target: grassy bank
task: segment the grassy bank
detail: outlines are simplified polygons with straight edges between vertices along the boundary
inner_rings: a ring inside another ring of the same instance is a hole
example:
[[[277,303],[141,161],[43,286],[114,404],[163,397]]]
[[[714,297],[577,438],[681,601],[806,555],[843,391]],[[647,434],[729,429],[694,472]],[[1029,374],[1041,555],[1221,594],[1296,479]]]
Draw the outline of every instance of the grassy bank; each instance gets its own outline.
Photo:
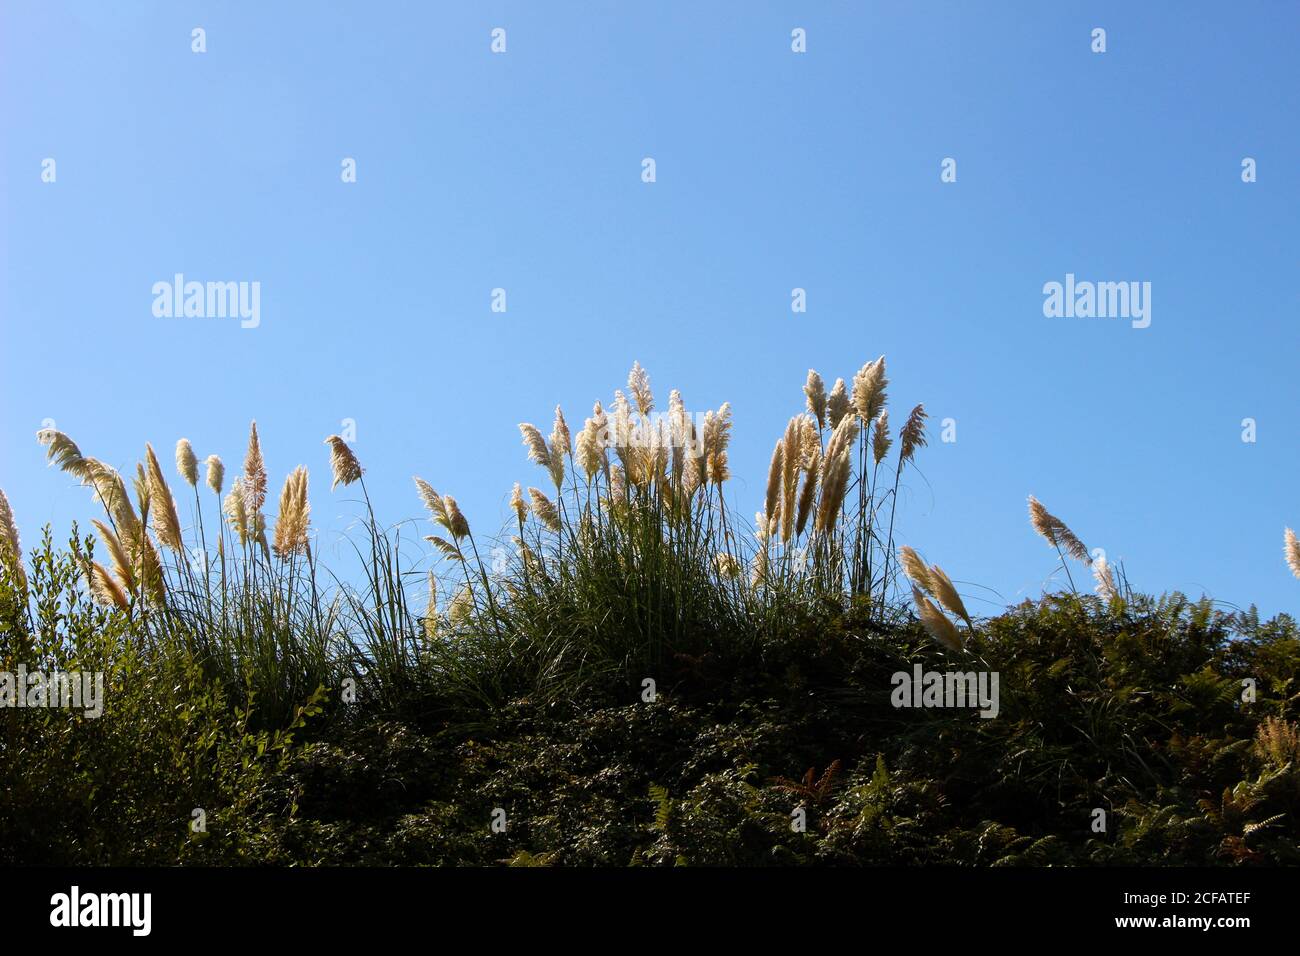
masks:
[[[315,560],[306,469],[292,471],[269,518],[268,481],[255,426],[239,476],[180,441],[171,482],[150,446],[135,475],[124,477],[58,432],[40,433],[52,463],[88,487],[102,511],[91,534],[23,550],[5,498],[0,503],[0,672],[103,674],[102,716],[42,705],[39,693],[0,711],[0,858],[9,863],[602,864],[1259,864],[1300,862],[1297,703],[1300,643],[1292,620],[1223,613],[1205,601],[1141,596],[1033,498],[1030,522],[1057,555],[1093,584],[976,621],[947,574],[895,540],[894,502],[927,436],[920,405],[890,427],[883,358],[829,389],[810,372],[804,405],[775,443],[762,510],[748,522],[728,500],[730,408],[692,417],[675,391],[662,415],[639,366],[607,409],[598,404],[575,437],[559,409],[549,435],[526,423],[520,430],[541,487],[516,485],[506,534],[478,539],[454,499],[418,478],[414,489],[431,522],[425,562],[404,567],[396,530],[378,520],[364,490],[364,469],[342,437],[328,437],[333,485],[361,492],[358,581],[337,581]],[[898,678],[920,672],[998,675],[995,715],[967,706],[899,707]]]

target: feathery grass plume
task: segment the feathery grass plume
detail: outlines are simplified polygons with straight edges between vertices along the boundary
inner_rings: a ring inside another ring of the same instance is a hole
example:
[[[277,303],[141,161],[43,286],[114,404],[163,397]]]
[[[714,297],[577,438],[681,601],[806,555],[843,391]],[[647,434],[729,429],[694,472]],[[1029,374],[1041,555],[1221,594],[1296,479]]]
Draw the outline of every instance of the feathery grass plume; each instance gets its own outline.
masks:
[[[1031,523],[1035,531],[1043,537],[1053,546],[1064,551],[1084,564],[1092,564],[1087,548],[1063,522],[1050,513],[1046,509],[1032,494],[1028,500]]]
[[[563,414],[561,406],[557,405],[555,411],[555,417],[552,432],[550,438],[550,447],[558,454],[570,454],[572,450],[572,443],[570,430]]]
[[[798,466],[806,471],[811,468],[815,459],[820,457],[822,447],[820,435],[815,419],[808,415],[802,415],[798,417],[800,430],[799,449],[799,462]]]
[[[142,521],[148,524],[151,510],[152,494],[151,485],[142,463],[137,463],[136,474],[133,479],[133,484],[136,494],[138,507]]]
[[[594,479],[598,474],[607,469],[608,465],[605,449],[607,418],[598,400],[593,407],[593,415],[585,420],[583,429],[579,434],[577,441],[577,461],[588,479]]]
[[[256,425],[254,420],[250,425],[250,435],[244,465],[244,476],[245,480],[244,493],[246,508],[251,513],[260,513],[264,504],[267,492],[267,476]]]
[[[672,466],[672,476],[677,483],[684,479],[684,462],[687,444],[691,435],[691,424],[679,391],[672,389],[669,398],[669,414],[666,426],[668,444],[671,450]]]
[[[561,532],[562,524],[556,507],[543,492],[534,487],[529,487],[528,491],[531,499],[533,513],[538,517],[545,527],[554,532]]]
[[[114,570],[126,591],[134,591],[136,587],[136,582],[131,560],[127,549],[117,534],[111,529],[98,520],[92,519],[92,523],[106,547],[113,563]]]
[[[460,561],[464,561],[465,557],[457,545],[438,536],[434,535],[426,535],[425,540],[430,542],[444,555]]]
[[[236,477],[232,483],[230,491],[224,500],[223,507],[228,523],[238,536],[241,545],[246,545],[250,537],[249,514],[244,492],[244,481],[242,477]]]
[[[565,471],[565,456],[572,453],[572,445],[570,431],[563,415],[561,407],[557,405],[555,411],[555,419],[549,445],[551,453],[551,467],[552,479],[558,490],[562,488]]]
[[[945,609],[961,618],[973,629],[973,624],[961,598],[948,575],[936,564],[929,567],[930,592]]]
[[[821,463],[822,465],[820,446],[816,445],[813,449],[810,460],[806,468],[805,476],[797,507],[797,515],[795,529],[795,535],[803,535],[815,500],[820,477]]]
[[[765,549],[760,549],[755,553],[752,564],[750,583],[751,587],[757,589],[767,576],[767,571],[769,562],[768,557],[769,552]]]
[[[846,414],[841,417],[828,442],[823,466],[822,491],[814,526],[816,531],[828,534],[836,525],[847,489],[851,472],[852,454],[860,429],[859,421],[855,415]]]
[[[422,620],[422,630],[426,639],[431,641],[437,637],[437,584],[436,577],[433,572],[429,571],[427,577],[428,596],[425,614]]]
[[[962,648],[962,640],[956,626],[914,585],[912,591],[920,620],[924,628],[935,641],[956,652]]]
[[[175,456],[178,473],[191,487],[196,487],[198,480],[198,463],[190,442],[185,437],[177,441]]]
[[[732,413],[730,403],[726,401],[716,413],[710,412],[706,414],[704,429],[704,446],[708,480],[718,487],[730,478],[727,449],[730,441],[732,424]]]
[[[447,529],[452,535],[454,540],[458,542],[470,534],[470,530],[467,520],[460,509],[455,499],[449,495],[444,495],[443,500],[448,520]]]
[[[353,452],[345,440],[336,434],[327,437],[323,442],[330,445],[331,451],[332,491],[340,485],[347,486],[360,480],[364,472]]]
[[[27,583],[23,562],[23,554],[19,534],[11,507],[4,492],[0,489],[0,550],[10,555],[13,571],[23,590],[26,591]]]
[[[781,515],[781,536],[783,542],[788,542],[794,530],[796,500],[798,492],[798,481],[801,463],[803,459],[802,422],[807,421],[801,415],[790,419],[783,441],[781,470],[782,492]]]
[[[279,510],[274,529],[272,551],[282,559],[297,554],[306,553],[309,546],[308,534],[310,521],[310,508],[308,496],[308,474],[305,467],[299,465],[286,479],[281,493]]]
[[[136,515],[124,481],[117,471],[94,458],[86,458],[87,476],[82,482],[93,488],[94,499],[101,503],[125,539],[132,539],[141,531],[142,525],[141,518]]]
[[[716,486],[721,485],[731,478],[727,451],[720,451],[708,458],[708,477],[710,482]]]
[[[537,427],[529,423],[519,423],[518,427],[522,436],[523,443],[528,450],[528,459],[543,467],[554,476],[554,466],[552,462],[552,455],[543,436]]]
[[[456,542],[469,534],[469,527],[454,498],[449,495],[441,496],[424,480],[416,476],[414,480],[423,503],[431,515],[433,521],[448,531]],[[460,557],[459,548],[453,546],[456,556]]]
[[[833,458],[828,458],[822,467],[822,498],[818,503],[813,528],[824,535],[831,532],[840,516],[840,507],[844,501],[844,494],[849,482],[850,459],[848,451],[842,451]]]
[[[872,452],[874,464],[879,465],[887,454],[892,444],[892,440],[888,428],[888,410],[882,410],[875,420],[873,429],[872,442]]]
[[[803,394],[807,400],[807,407],[810,413],[816,421],[816,428],[826,428],[826,382],[822,381],[822,377],[816,373],[816,369],[810,368],[807,380],[803,386]]]
[[[223,488],[225,468],[221,460],[217,455],[213,454],[205,459],[206,469],[206,484],[219,498]]]
[[[823,380],[815,370],[809,369],[806,383],[803,390],[806,397],[808,411],[815,417],[819,429],[826,425],[827,397]]]
[[[610,442],[619,460],[623,464],[625,473],[629,465],[630,444],[634,430],[631,421],[631,407],[621,390],[615,390],[611,406],[612,415],[609,419]]]
[[[1295,577],[1300,578],[1300,543],[1292,529],[1286,527],[1284,537],[1284,556],[1287,564]]]
[[[20,539],[12,509],[4,492],[0,489],[0,545],[7,547],[21,565],[22,551]]]
[[[513,486],[510,501],[510,506],[514,511],[519,522],[522,523],[526,520],[528,508],[523,497],[521,483],[515,482]]]
[[[875,418],[886,402],[886,388],[888,383],[885,372],[885,360],[883,355],[876,360],[865,364],[854,377],[851,396],[852,404],[864,425],[869,425]]]
[[[832,429],[836,428],[852,407],[848,395],[843,378],[837,378],[827,401],[827,421]]]
[[[1092,567],[1096,582],[1095,592],[1107,601],[1114,599],[1118,594],[1112,570],[1105,557],[1101,556],[1094,561]]]
[[[900,432],[900,466],[909,461],[914,457],[916,450],[927,445],[927,440],[925,432],[925,423],[928,417],[922,403],[914,407]]]
[[[640,366],[639,362],[635,362],[629,374],[627,385],[640,414],[643,418],[649,415],[654,406],[648,373]]]
[[[77,445],[63,432],[51,428],[38,431],[36,436],[39,443],[47,448],[47,459],[50,463],[58,465],[61,470],[84,481],[89,473],[87,461],[82,455]]]
[[[97,562],[92,562],[89,577],[89,584],[92,597],[96,602],[104,606],[112,606],[124,611],[128,609],[128,598],[122,587],[112,576],[105,567]]]
[[[138,542],[138,561],[141,567],[140,580],[147,598],[157,605],[165,605],[166,584],[160,557],[150,538],[142,532]]]
[[[175,502],[168,486],[157,458],[150,444],[146,443],[147,478],[153,518],[153,527],[162,545],[178,553],[184,550],[180,523]]]
[[[448,618],[453,625],[464,626],[470,622],[474,605],[472,592],[468,585],[462,585],[453,598],[448,608]]]
[[[782,480],[784,456],[784,442],[778,440],[775,446],[770,465],[766,491],[765,509],[764,514],[768,527],[779,515],[782,486]]]
[[[931,579],[931,574],[924,562],[913,548],[905,545],[899,548],[900,560],[906,576],[918,587],[928,593],[934,593],[934,586]]]
[[[826,449],[825,457],[829,462],[843,453],[851,454],[860,433],[860,427],[857,418],[851,415],[845,415],[840,421],[832,433]]]
[[[624,505],[627,494],[627,484],[624,471],[620,466],[616,465],[611,468],[610,481],[610,488],[608,501],[611,508],[617,511]]]
[[[414,476],[413,480],[417,487],[418,492],[423,504],[436,522],[446,528],[450,520],[442,497],[430,486],[428,482],[418,476]]]
[[[730,579],[738,577],[742,569],[740,563],[736,557],[727,552],[720,552],[715,557],[715,565],[719,573],[723,578]]]

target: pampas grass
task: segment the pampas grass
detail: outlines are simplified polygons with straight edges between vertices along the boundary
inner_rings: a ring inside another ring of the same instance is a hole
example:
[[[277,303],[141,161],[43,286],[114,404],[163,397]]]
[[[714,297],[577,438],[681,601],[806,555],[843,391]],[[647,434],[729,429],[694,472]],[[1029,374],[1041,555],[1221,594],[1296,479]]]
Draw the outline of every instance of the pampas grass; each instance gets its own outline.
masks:
[[[1300,578],[1300,543],[1292,529],[1286,527],[1284,537],[1284,557],[1287,565],[1295,577]]]
[[[94,525],[110,557],[87,571],[92,592],[106,608],[145,615],[145,627],[181,632],[234,687],[253,660],[275,677],[255,678],[280,705],[319,677],[349,673],[372,681],[380,698],[396,704],[413,684],[435,672],[461,695],[496,704],[519,692],[559,693],[574,682],[670,670],[678,654],[699,655],[722,645],[756,654],[761,642],[831,610],[862,600],[879,618],[905,610],[891,568],[893,523],[901,479],[926,438],[924,409],[917,405],[896,438],[891,432],[884,356],[828,389],[820,373],[809,369],[799,407],[775,442],[760,509],[752,525],[737,519],[729,458],[733,419],[730,403],[692,415],[680,390],[669,390],[666,413],[656,413],[649,373],[637,362],[607,405],[597,401],[576,435],[557,406],[549,436],[527,421],[518,426],[528,460],[547,470],[549,489],[514,483],[508,499],[512,535],[493,551],[490,574],[459,503],[418,476],[413,482],[436,532],[422,537],[417,568],[399,529],[378,524],[357,457],[340,435],[327,436],[333,490],[359,484],[369,547],[355,544],[365,580],[319,585],[313,550],[307,468],[299,465],[284,479],[272,530],[263,514],[268,473],[256,421],[250,424],[242,472],[227,487],[221,457],[208,455],[206,485],[217,497],[216,563],[210,568],[199,489],[198,458],[185,438],[176,443],[176,471],[195,490],[192,561],[175,503],[150,444],[135,474],[135,502],[121,476],[56,431],[40,433],[49,460],[92,487],[108,518]],[[929,633],[949,645],[956,629],[940,610],[971,620],[944,572],[910,560],[903,551],[905,566],[927,603],[915,605]],[[412,613],[406,591],[428,590]],[[894,480],[875,480],[889,466]],[[439,591],[453,597],[441,608]]]
[[[306,554],[309,549],[310,506],[308,498],[308,471],[299,465],[286,479],[281,492],[279,510],[274,528],[272,551],[283,560],[299,554]]]
[[[255,420],[250,425],[248,444],[244,464],[244,478],[243,495],[247,511],[252,515],[260,514],[264,504],[267,492],[267,476]]]
[[[809,369],[807,378],[804,388],[808,412],[815,418],[819,430],[825,427],[827,412],[827,398],[823,379],[815,370]]]
[[[198,462],[190,442],[187,438],[182,438],[176,443],[175,458],[178,474],[192,487],[196,487],[198,480]]]
[[[223,489],[225,469],[221,459],[217,455],[213,454],[206,459],[206,484],[214,494],[220,497]]]
[[[12,569],[20,584],[22,591],[26,592],[26,578],[24,566],[24,557],[15,519],[7,497],[0,489],[0,557],[4,567]]]
[[[166,547],[177,553],[184,551],[180,522],[175,502],[151,445],[146,444],[147,479],[148,483],[150,508],[152,512],[154,529],[160,542]]]
[[[332,476],[331,491],[340,486],[348,486],[361,480],[364,472],[356,457],[345,440],[337,435],[330,435],[323,442],[330,445],[330,461]]]
[[[959,651],[963,645],[960,635],[955,625],[917,588],[913,586],[912,593],[921,623],[927,632],[934,640],[950,650]]]

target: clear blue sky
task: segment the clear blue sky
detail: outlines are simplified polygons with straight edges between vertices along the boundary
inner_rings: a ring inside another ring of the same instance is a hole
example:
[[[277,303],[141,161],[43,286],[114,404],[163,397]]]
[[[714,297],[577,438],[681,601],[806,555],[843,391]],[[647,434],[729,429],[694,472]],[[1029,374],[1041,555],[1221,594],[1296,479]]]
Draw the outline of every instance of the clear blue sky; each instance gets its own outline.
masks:
[[[812,366],[831,381],[886,353],[896,420],[916,401],[957,422],[957,441],[924,450],[899,519],[902,538],[945,566],[982,613],[1042,591],[1056,558],[1027,526],[1025,497],[1032,492],[1147,591],[1179,589],[1272,613],[1300,607],[1300,586],[1281,561],[1283,526],[1300,526],[1300,376],[1296,375],[1300,185],[1300,7],[1293,3],[366,3],[4,2],[0,16],[0,137],[5,275],[0,310],[0,477],[29,546],[47,521],[60,532],[95,513],[87,492],[47,467],[33,434],[50,418],[88,453],[127,468],[150,441],[168,456],[178,436],[238,467],[250,418],[258,419],[274,487],[299,462],[312,468],[314,517],[335,550],[352,495],[328,493],[326,436],[352,417],[371,490],[385,520],[421,517],[412,474],[457,497],[479,531],[499,528],[512,481],[544,484],[520,445],[516,422],[547,424],[558,401],[576,424],[642,361],[662,399],[677,386],[691,411],[734,403],[733,503],[751,515],[760,501],[768,456]],[[261,282],[261,324],[154,318],[151,286],[180,272],[192,279]],[[1139,331],[1120,319],[1044,318],[1042,285],[1065,277],[1152,282],[1152,326]],[[791,313],[791,288],[807,289],[808,313]],[[507,289],[508,313],[489,311],[492,288]],[[942,158],[958,160],[958,182],[940,183]],[[340,182],[342,158],[357,159],[358,183]],[[507,29],[507,53],[489,51],[492,28]],[[1107,29],[1107,53],[1090,52],[1092,28]],[[1242,157],[1257,159],[1258,182],[1241,182]],[[808,53],[790,52],[793,28],[806,28]],[[206,29],[207,53],[191,53],[192,28]],[[657,160],[657,183],[641,182],[642,158]],[[1244,417],[1257,419],[1258,442],[1241,442]],[[57,160],[57,182],[40,181],[44,158]]]

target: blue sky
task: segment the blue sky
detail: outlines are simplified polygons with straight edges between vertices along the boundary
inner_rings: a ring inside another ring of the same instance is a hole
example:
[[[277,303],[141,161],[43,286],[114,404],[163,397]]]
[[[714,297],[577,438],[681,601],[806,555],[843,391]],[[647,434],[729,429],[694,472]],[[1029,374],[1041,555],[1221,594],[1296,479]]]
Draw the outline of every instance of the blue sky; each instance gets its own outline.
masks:
[[[326,436],[353,418],[369,487],[383,519],[420,518],[413,473],[456,496],[478,530],[499,527],[513,480],[542,484],[519,443],[518,421],[547,425],[558,401],[576,425],[642,361],[662,399],[677,386],[691,411],[734,403],[733,502],[746,514],[759,505],[772,443],[801,404],[807,369],[848,379],[863,362],[886,353],[896,422],[915,401],[958,424],[953,444],[932,433],[899,513],[901,538],[944,566],[985,614],[1048,587],[1056,557],[1027,525],[1025,499],[1032,492],[1148,592],[1178,589],[1273,614],[1300,605],[1300,586],[1281,561],[1283,527],[1300,525],[1300,383],[1295,371],[1300,144],[1300,6],[1281,3],[535,3],[130,3],[5,1],[0,16],[0,166],[5,274],[0,309],[0,478],[29,546],[47,521],[60,531],[95,514],[87,492],[46,467],[33,433],[50,418],[88,453],[127,468],[150,442],[166,455],[180,436],[238,466],[249,420],[257,418],[274,486],[298,463],[313,469],[313,516],[334,553],[354,496],[328,493]],[[190,279],[261,282],[261,323],[153,317],[151,286],[180,272]],[[1082,280],[1151,282],[1151,323],[1043,316],[1043,285],[1070,273]],[[792,288],[807,289],[807,313],[791,313]],[[508,312],[490,311],[491,289],[506,289]],[[957,159],[957,182],[939,181],[944,157]],[[1242,183],[1242,158],[1257,160],[1258,182]],[[356,158],[357,183],[341,182],[342,159]],[[1092,28],[1107,30],[1105,54],[1090,51]],[[807,30],[807,53],[791,52],[793,28]],[[191,52],[192,28],[206,30],[207,53]],[[657,182],[641,182],[642,158],[655,158]],[[489,50],[494,27],[506,29],[506,53]],[[41,182],[43,159],[56,159],[57,182]],[[1245,417],[1257,420],[1257,442],[1241,441]]]

